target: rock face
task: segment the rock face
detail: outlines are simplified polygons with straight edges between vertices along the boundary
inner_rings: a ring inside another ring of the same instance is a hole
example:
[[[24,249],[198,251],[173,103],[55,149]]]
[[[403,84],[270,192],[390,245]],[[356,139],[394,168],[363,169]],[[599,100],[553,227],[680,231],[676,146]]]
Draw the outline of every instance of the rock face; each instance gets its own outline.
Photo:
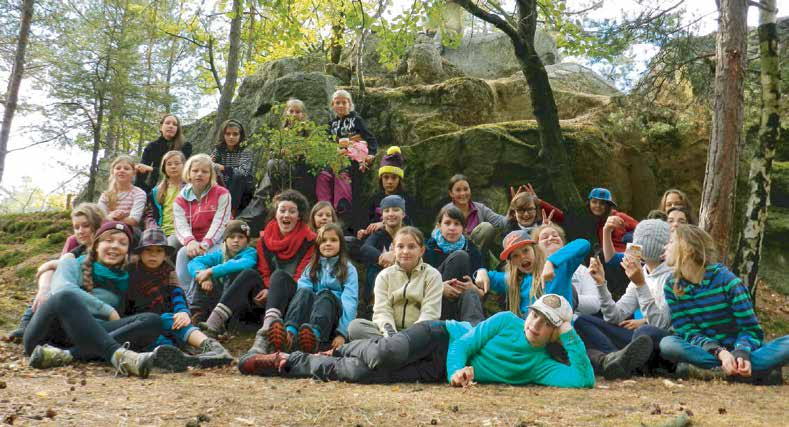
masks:
[[[448,61],[464,74],[469,76],[487,79],[495,79],[509,76],[516,72],[521,70],[520,64],[514,54],[510,39],[503,33],[497,31],[494,33],[480,34],[464,37],[458,48],[445,48],[443,54]],[[541,59],[545,65],[557,64],[561,59],[555,41],[550,35],[542,31],[537,31],[535,38],[536,49]]]

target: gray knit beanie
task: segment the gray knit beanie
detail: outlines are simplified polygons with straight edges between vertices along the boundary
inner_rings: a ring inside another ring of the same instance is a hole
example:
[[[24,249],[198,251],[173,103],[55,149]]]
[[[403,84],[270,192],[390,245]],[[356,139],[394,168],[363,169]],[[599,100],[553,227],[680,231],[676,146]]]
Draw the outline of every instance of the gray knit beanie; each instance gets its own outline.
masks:
[[[401,210],[405,212],[405,200],[401,196],[397,195],[389,195],[382,199],[380,203],[380,208],[383,209],[394,207],[400,208]]]
[[[670,226],[667,222],[657,219],[650,219],[639,222],[635,230],[633,236],[633,243],[638,244],[642,246],[642,255],[645,260],[655,261],[659,261],[665,246],[668,242],[670,237]]]

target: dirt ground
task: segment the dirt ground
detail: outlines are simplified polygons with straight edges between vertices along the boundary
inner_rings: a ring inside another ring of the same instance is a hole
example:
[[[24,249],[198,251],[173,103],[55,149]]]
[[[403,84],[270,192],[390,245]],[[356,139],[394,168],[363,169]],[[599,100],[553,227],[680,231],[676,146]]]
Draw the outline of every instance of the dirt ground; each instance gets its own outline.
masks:
[[[679,381],[656,378],[609,382],[600,379],[593,390],[567,390],[550,388],[479,385],[463,390],[435,384],[360,385],[241,376],[234,367],[209,370],[198,370],[177,374],[155,372],[146,380],[116,377],[110,366],[87,364],[43,371],[28,368],[20,345],[0,342],[0,423],[17,425],[66,425],[89,426],[129,425],[206,426],[344,425],[355,426],[467,425],[482,426],[507,425],[590,425],[597,426],[646,425],[684,425],[689,421],[694,425],[786,425],[789,412],[789,386],[767,387],[717,382]],[[0,270],[0,337],[7,333],[33,294],[31,287],[17,274],[42,262],[44,257],[28,257],[21,263]],[[756,306],[769,337],[786,334],[789,329],[789,298],[764,286],[760,290]],[[240,336],[227,343],[233,354],[240,355],[251,343],[251,336]],[[789,369],[784,369],[785,383]]]

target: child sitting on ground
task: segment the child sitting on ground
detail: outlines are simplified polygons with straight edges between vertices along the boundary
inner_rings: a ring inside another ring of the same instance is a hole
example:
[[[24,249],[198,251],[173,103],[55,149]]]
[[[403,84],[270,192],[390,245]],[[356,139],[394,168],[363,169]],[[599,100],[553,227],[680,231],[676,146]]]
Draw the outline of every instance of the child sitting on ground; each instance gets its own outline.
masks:
[[[325,201],[319,201],[312,208],[309,215],[309,225],[311,230],[317,233],[318,229],[330,223],[338,223],[338,218],[336,212],[330,203]]]
[[[207,315],[207,322],[199,324],[208,334],[216,336],[225,332],[225,324],[233,314],[235,305],[229,303],[230,295],[235,279],[242,271],[254,268],[257,262],[257,254],[254,248],[248,246],[250,229],[246,223],[240,220],[233,220],[228,223],[225,233],[225,239],[221,251],[213,252],[193,259],[188,266],[190,274],[194,279],[192,284],[193,296],[190,302],[190,309],[196,313],[195,318],[203,320]]]
[[[133,250],[140,258],[130,265],[129,288],[125,298],[125,315],[132,315],[149,312],[160,315],[163,333],[152,347],[156,347],[154,351],[155,358],[154,365],[160,368],[176,371],[185,370],[187,366],[211,367],[230,363],[234,359],[217,340],[208,337],[191,324],[190,314],[183,291],[178,285],[178,281],[173,268],[166,259],[174,253],[174,248],[168,245],[163,232],[158,227],[143,231],[139,245]],[[174,344],[181,346],[187,344],[202,351],[198,357],[177,357],[172,354],[177,354],[178,350],[159,347]]]
[[[358,297],[358,276],[355,268],[348,258],[344,248],[345,244],[341,228],[336,224],[327,224],[319,229],[315,243],[319,253],[314,254],[309,265],[305,268],[299,280],[297,290],[289,304],[284,319],[287,346],[292,348],[297,336],[299,348],[304,353],[316,353],[320,347],[325,347],[330,344],[331,348],[337,348],[348,341],[348,325],[356,316]],[[273,321],[271,328],[277,329],[283,324],[281,319]]]
[[[413,217],[415,213],[415,203],[412,197],[406,194],[403,187],[404,171],[403,167],[404,159],[399,146],[392,146],[387,149],[386,155],[382,158],[380,166],[378,170],[378,177],[379,191],[371,197],[370,203],[368,225],[357,232],[357,238],[360,240],[383,228],[382,211],[380,204],[383,199],[391,195],[399,195],[405,202],[405,212],[410,212]],[[411,221],[408,216],[404,221],[404,225],[411,225]]]
[[[108,189],[100,195],[98,205],[105,211],[107,220],[123,222],[130,226],[135,227],[140,225],[147,200],[147,196],[144,190],[133,185],[136,163],[134,159],[127,155],[120,155],[110,164],[110,176]]]

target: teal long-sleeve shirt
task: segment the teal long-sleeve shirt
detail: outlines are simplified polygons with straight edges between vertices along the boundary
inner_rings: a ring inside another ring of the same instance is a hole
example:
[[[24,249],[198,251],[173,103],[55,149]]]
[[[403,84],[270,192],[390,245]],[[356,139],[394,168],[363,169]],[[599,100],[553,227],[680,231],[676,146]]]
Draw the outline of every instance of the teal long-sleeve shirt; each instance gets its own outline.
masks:
[[[554,265],[555,278],[546,284],[543,294],[552,293],[561,295],[573,306],[572,276],[590,250],[590,243],[584,239],[575,239],[557,251],[547,259]],[[527,313],[529,305],[535,301],[530,296],[532,281],[532,274],[527,274],[522,280],[520,286],[521,299],[520,308],[521,313]],[[491,283],[491,290],[496,293],[506,295],[507,291],[506,272],[490,271],[489,275]]]
[[[93,276],[94,286],[90,293],[83,288],[83,278],[82,265],[86,256],[82,256],[76,259],[72,258],[61,259],[51,281],[50,295],[65,291],[72,291],[77,293],[91,315],[98,318],[106,319],[119,308],[123,297],[128,289],[128,274],[124,271],[106,268],[94,262]]]
[[[215,279],[220,279],[228,275],[238,273],[246,269],[253,269],[257,264],[257,253],[254,247],[247,247],[241,251],[232,258],[223,263],[223,251],[219,251],[208,253],[204,255],[196,257],[189,262],[188,267],[189,272],[192,277],[196,276],[198,272],[210,268],[212,269],[212,277]]]
[[[474,367],[474,381],[481,383],[500,383],[517,385],[532,384],[568,388],[592,388],[595,380],[592,366],[586,354],[585,346],[573,328],[559,336],[560,340],[568,354],[570,366],[554,361],[547,352],[545,347],[532,347],[524,335],[524,320],[510,312],[500,312],[473,328],[466,322],[446,321],[446,327],[450,336],[447,358],[447,376],[448,382],[457,370],[469,366]]]

